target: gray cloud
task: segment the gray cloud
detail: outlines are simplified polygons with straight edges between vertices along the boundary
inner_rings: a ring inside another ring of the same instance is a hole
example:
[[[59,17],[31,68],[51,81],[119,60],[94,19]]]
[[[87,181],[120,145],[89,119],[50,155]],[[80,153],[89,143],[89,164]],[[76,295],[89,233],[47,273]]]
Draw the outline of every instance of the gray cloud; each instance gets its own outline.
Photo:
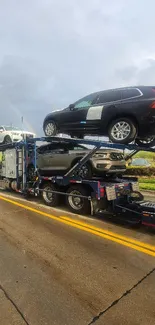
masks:
[[[24,115],[26,127],[34,129],[39,133],[41,132],[43,118],[50,110],[67,105],[87,93],[106,88],[134,84],[155,84],[155,67],[154,18],[155,4],[153,0],[144,1],[122,0],[84,0],[32,0],[2,0],[0,6],[0,38],[1,42],[0,61],[0,101],[1,123],[13,123],[19,125],[21,121],[21,116]]]

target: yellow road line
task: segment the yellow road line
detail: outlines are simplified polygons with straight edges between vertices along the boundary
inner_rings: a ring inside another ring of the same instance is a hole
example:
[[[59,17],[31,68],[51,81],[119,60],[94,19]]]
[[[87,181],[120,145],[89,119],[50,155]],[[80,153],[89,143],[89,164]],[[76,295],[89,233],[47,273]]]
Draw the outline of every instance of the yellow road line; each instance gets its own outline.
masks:
[[[85,227],[86,226],[93,230],[94,230],[94,227],[96,231],[97,231],[115,238],[115,237],[121,240],[132,243],[138,246],[143,247],[147,248],[154,251],[155,253],[155,246],[145,243],[141,242],[131,238],[117,234],[108,230],[105,230],[102,228],[95,227],[80,221],[76,220],[70,218],[65,216],[61,216],[62,219],[70,221],[73,223],[81,225]]]
[[[87,224],[87,223],[64,216],[60,216],[58,217],[42,211],[36,209],[31,207],[24,204],[19,203],[16,201],[7,198],[3,196],[0,196],[0,199],[7,202],[20,207],[29,211],[33,212],[60,222],[62,223],[84,231],[98,236],[99,237],[107,239],[122,245],[133,249],[144,253],[151,256],[155,256],[155,246],[144,243],[125,236],[119,235],[113,232]]]

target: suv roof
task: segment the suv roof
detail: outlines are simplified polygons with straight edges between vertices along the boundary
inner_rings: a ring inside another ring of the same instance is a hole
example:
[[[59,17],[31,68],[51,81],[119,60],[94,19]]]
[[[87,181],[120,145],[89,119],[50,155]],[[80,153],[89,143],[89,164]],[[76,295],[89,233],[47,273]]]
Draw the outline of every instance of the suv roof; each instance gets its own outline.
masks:
[[[92,150],[92,148],[90,148],[85,145],[81,144],[77,144],[73,142],[67,143],[65,141],[63,142],[55,141],[50,143],[49,143],[38,146],[37,149],[38,152],[43,149],[47,149],[53,146],[53,147],[58,145],[58,146],[62,147],[60,146],[69,147],[71,146],[76,147],[81,147],[81,149],[90,150]],[[106,152],[109,152],[122,153],[122,150],[118,149],[112,149],[101,147],[97,150],[102,150]]]
[[[114,88],[106,89],[96,92],[88,94],[88,96],[91,95],[97,96],[102,94],[103,92],[112,91],[120,91],[124,90],[137,89],[141,91],[143,93],[150,92],[152,90],[154,93],[155,91],[155,86],[151,86],[137,85],[135,86],[129,86]],[[83,97],[84,99],[87,95]]]

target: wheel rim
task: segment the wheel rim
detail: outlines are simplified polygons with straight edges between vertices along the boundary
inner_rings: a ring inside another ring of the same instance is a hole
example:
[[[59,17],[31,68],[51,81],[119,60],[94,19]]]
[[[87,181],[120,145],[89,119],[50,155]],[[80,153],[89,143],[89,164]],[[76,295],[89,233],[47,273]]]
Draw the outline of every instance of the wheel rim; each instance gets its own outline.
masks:
[[[55,124],[51,122],[47,124],[45,130],[45,134],[48,136],[52,136],[55,132]]]
[[[89,169],[87,165],[83,165],[83,167],[82,165],[79,172],[78,170],[78,175],[83,178],[87,177],[89,173]]]
[[[154,137],[150,137],[150,138],[143,139],[139,139],[139,142],[142,144],[148,144],[152,143],[155,139]]]
[[[11,143],[11,139],[7,138],[6,137],[5,143],[8,143],[6,144]]]
[[[83,199],[80,197],[76,196],[76,197],[69,195],[68,200],[69,204],[74,210],[78,210],[82,209],[83,205]],[[81,193],[76,190],[73,191],[69,193],[72,194],[77,195],[81,195]]]
[[[111,130],[111,134],[114,139],[117,140],[123,140],[125,139],[130,135],[131,131],[131,127],[128,122],[122,121],[120,121],[115,124],[114,125]]]
[[[43,192],[43,196],[44,200],[48,203],[52,203],[53,201],[53,193],[50,191],[52,190],[51,187],[46,187]],[[48,191],[50,192],[45,192]]]

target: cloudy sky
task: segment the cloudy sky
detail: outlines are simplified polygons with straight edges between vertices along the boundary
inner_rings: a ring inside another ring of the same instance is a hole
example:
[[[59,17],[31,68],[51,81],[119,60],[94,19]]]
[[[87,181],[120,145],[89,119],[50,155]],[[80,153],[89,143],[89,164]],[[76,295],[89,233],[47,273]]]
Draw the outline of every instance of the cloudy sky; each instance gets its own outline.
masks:
[[[66,106],[86,94],[97,90],[128,85],[149,84],[155,85],[155,24],[154,20],[155,6],[154,0],[84,0],[0,0],[0,116],[1,124],[8,124],[21,125],[21,116],[24,116],[24,125],[30,130],[34,130],[40,135],[42,131],[42,122],[46,114],[53,109]]]

